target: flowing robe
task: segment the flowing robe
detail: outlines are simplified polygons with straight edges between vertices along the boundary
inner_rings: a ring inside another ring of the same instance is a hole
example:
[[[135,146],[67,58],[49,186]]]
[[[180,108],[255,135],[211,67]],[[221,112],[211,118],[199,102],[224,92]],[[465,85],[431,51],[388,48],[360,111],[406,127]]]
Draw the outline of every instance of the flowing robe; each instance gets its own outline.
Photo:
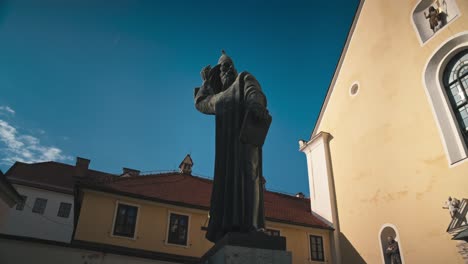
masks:
[[[389,244],[386,250],[386,254],[387,254],[389,261],[390,259],[390,264],[402,264],[399,249],[398,242],[394,241],[393,243]]]
[[[213,92],[217,87],[211,87],[210,82],[205,82],[195,96],[195,106],[201,113],[216,115],[216,150],[213,186],[211,195],[210,218],[206,236],[209,241],[216,242],[228,232],[244,232],[255,231],[260,228],[264,228],[263,184],[262,179],[262,148],[254,145],[241,143],[239,137],[246,110],[256,107],[266,108],[267,102],[258,82],[252,75],[246,72],[242,72],[237,77],[233,84],[225,90],[217,93]]]

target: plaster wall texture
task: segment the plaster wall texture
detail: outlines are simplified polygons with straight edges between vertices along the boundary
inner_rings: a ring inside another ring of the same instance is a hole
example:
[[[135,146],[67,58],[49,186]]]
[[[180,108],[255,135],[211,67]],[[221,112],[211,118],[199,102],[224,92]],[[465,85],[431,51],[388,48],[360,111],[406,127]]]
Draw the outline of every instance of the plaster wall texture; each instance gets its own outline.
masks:
[[[13,184],[19,194],[28,196],[23,210],[16,210],[16,206],[6,210],[5,214],[0,215],[0,233],[22,236],[65,242],[70,242],[73,229],[73,196],[71,195],[15,184]],[[32,211],[36,198],[40,198],[47,199],[47,202],[44,214],[33,213]],[[69,217],[66,218],[57,216],[61,202],[70,203],[72,206]]]
[[[85,190],[84,196],[75,236],[76,240],[107,244],[119,246],[194,257],[201,257],[214,245],[205,238],[205,231],[200,228],[207,225],[207,219],[208,211],[160,203],[89,190]],[[293,264],[312,263],[324,263],[310,261],[309,235],[323,236],[324,255],[327,262],[331,260],[330,250],[330,230],[320,229],[268,221],[265,227],[281,231],[281,235],[287,238],[287,250],[293,253]],[[139,215],[137,221],[135,239],[112,236],[112,227],[115,209],[117,202],[139,205]],[[168,217],[170,212],[190,215],[187,246],[171,245],[166,243]]]
[[[412,23],[412,13],[419,1],[391,1],[365,0],[357,24],[325,111],[316,131],[323,131],[331,134],[330,151],[336,196],[339,223],[344,242],[349,245],[342,248],[343,263],[381,263],[381,248],[379,240],[379,230],[387,223],[395,225],[400,235],[399,241],[405,263],[464,263],[457,251],[456,244],[446,232],[450,219],[448,211],[441,208],[448,195],[460,198],[466,197],[468,162],[463,161],[454,166],[450,166],[443,141],[423,80],[426,64],[439,47],[455,35],[468,31],[468,1],[456,1],[461,15],[421,46],[419,36]],[[357,96],[349,96],[349,89],[356,80],[360,85]]]

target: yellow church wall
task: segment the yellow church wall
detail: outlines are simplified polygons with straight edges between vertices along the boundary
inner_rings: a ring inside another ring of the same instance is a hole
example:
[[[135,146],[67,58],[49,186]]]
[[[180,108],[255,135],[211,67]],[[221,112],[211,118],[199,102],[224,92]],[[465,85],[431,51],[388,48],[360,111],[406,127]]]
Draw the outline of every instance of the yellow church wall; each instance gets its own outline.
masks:
[[[119,246],[186,256],[201,257],[214,244],[205,239],[205,231],[200,228],[207,225],[207,211],[160,203],[90,190],[84,190],[84,195],[74,239],[77,240]],[[280,231],[281,236],[285,236],[287,240],[287,250],[292,252],[294,264],[308,263],[312,264],[324,262],[315,262],[310,260],[309,235],[323,236],[325,263],[331,263],[330,240],[330,231],[326,230],[283,223],[267,221],[266,227]],[[118,202],[139,206],[135,239],[113,236],[112,232],[115,209]],[[165,244],[167,229],[168,217],[170,212],[190,215],[188,241],[188,247]]]
[[[331,134],[330,148],[340,228],[343,234],[342,243],[350,242],[348,246],[343,246],[343,263],[360,263],[349,261],[361,259],[368,263],[383,263],[379,241],[379,232],[383,225],[388,223],[396,226],[400,235],[399,241],[405,263],[464,263],[457,252],[456,243],[446,231],[450,218],[448,211],[441,208],[448,196],[467,199],[468,173],[468,162],[462,162],[455,166],[449,166],[442,139],[423,82],[425,67],[432,54],[447,40],[458,33],[468,30],[468,1],[457,1],[461,16],[444,27],[422,46],[412,22],[412,12],[419,1],[399,1],[365,0],[362,9],[330,98],[316,131],[324,131]],[[354,97],[348,91],[354,82],[359,82],[359,91]]]

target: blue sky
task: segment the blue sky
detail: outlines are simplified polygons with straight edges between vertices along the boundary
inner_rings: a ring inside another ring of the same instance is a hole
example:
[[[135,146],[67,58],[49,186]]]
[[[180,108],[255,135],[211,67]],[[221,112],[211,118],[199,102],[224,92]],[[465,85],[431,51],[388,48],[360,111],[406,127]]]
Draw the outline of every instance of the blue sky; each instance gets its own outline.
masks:
[[[358,4],[358,0],[318,1],[149,1],[121,0],[111,1],[79,0],[0,1],[0,167],[4,172],[17,160],[32,162],[51,160],[73,164],[76,156],[92,159],[90,168],[120,174],[122,166],[147,171],[174,170],[189,152],[194,160],[194,174],[212,178],[214,159],[214,118],[197,112],[193,104],[193,89],[201,84],[199,71],[208,64],[215,65],[223,48],[232,57],[239,71],[249,71],[258,79],[266,96],[273,120],[264,148],[264,173],[269,189],[290,193],[303,192],[308,194],[307,168],[305,155],[298,151],[298,139],[309,139]]]

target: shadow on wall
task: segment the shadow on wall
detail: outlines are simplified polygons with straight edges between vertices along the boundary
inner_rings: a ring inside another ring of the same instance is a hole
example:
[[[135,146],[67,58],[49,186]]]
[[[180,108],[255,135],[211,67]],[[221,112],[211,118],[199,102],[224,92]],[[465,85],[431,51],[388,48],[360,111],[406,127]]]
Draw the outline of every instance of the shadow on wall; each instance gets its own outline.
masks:
[[[340,243],[342,255],[342,263],[347,264],[366,264],[365,260],[363,259],[359,253],[354,247],[344,234],[340,232]]]

